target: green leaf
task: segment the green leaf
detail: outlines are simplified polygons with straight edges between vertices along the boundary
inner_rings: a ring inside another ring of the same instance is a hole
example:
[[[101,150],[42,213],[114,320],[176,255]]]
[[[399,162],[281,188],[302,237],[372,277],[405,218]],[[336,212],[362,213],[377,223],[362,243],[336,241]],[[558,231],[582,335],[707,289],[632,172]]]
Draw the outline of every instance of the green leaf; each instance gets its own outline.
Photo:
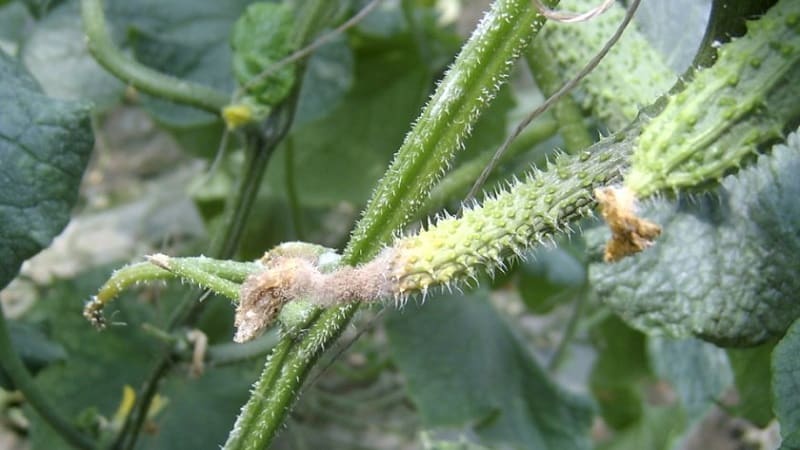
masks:
[[[586,269],[577,259],[568,252],[560,248],[538,248],[533,251],[530,257],[520,264],[518,272],[518,285],[520,294],[528,309],[535,313],[546,313],[559,303],[560,298],[557,294],[564,292],[568,288],[580,287],[586,281]]]
[[[338,106],[354,83],[354,56],[344,36],[338,35],[332,40],[315,51],[307,63],[293,123],[293,127],[297,127],[325,116]]]
[[[774,343],[769,343],[755,348],[739,349],[728,349],[728,356],[734,375],[739,401],[732,409],[733,414],[745,418],[757,426],[765,428],[773,418],[771,387],[772,373],[770,362]]]
[[[772,356],[772,398],[775,415],[780,423],[781,434],[784,439],[797,442],[800,434],[800,357],[800,319],[792,325],[787,333],[774,349]],[[784,447],[789,445],[785,442]]]
[[[617,433],[611,441],[603,443],[597,446],[597,450],[672,450],[686,428],[686,420],[682,410],[677,405],[668,407],[650,407],[645,409],[642,418],[633,426]]]
[[[0,287],[4,287],[16,275],[21,263],[49,245],[54,236],[60,233],[69,220],[71,209],[77,198],[79,184],[93,146],[89,104],[51,99],[44,95],[36,82],[19,63],[0,51],[0,103],[2,110],[0,117],[0,262]]]
[[[797,201],[800,194],[800,136],[792,134],[787,145],[775,145],[771,155],[761,155],[757,163],[734,176],[726,177],[714,194],[698,195],[671,203],[662,199],[645,204],[640,215],[663,225],[663,234],[652,248],[614,264],[595,263],[590,266],[590,281],[600,297],[628,322],[645,332],[683,337],[694,336],[727,346],[754,345],[783,334],[788,327],[800,314],[800,304],[797,300],[800,283],[797,273],[797,255],[800,251],[800,208]]]
[[[725,351],[711,344],[695,339],[684,339],[678,340],[660,337],[650,337],[648,341],[648,350],[653,369],[657,376],[670,382],[676,390],[690,422],[700,419],[710,407],[714,405],[724,389],[732,384],[733,376]]]
[[[365,203],[376,182],[388,165],[392,154],[400,145],[407,130],[426,94],[430,80],[413,49],[405,47],[383,52],[356,52],[355,80],[352,89],[344,97],[340,104],[323,118],[294,128],[291,135],[294,147],[294,177],[300,202],[307,207],[336,205],[344,201],[359,205]],[[265,179],[275,191],[283,191],[285,184],[285,151],[278,151],[270,165]]]
[[[643,412],[643,399],[640,391],[642,382],[649,378],[650,372],[646,350],[646,338],[642,333],[631,328],[615,316],[611,315],[591,329],[592,342],[597,349],[598,355],[590,375],[589,386],[600,408],[600,413],[607,424],[616,430],[628,427],[640,420]]]
[[[22,48],[21,56],[26,66],[40,83],[47,94],[53,97],[68,99],[87,99],[93,102],[96,109],[104,110],[117,104],[123,94],[124,84],[107,72],[95,61],[88,51],[77,1],[61,4],[33,26],[31,31],[27,33]]]
[[[62,361],[66,358],[66,353],[63,347],[59,344],[54,342],[39,329],[31,325],[17,322],[8,322],[8,329],[12,344],[15,351],[23,361],[28,370],[34,373],[46,366],[55,362]],[[13,385],[5,370],[0,366],[0,386],[7,390],[13,389]]]
[[[233,29],[231,40],[233,51],[233,71],[239,84],[247,87],[246,93],[262,105],[274,105],[288,95],[295,81],[294,63],[285,65],[267,77],[261,77],[261,73],[283,59],[293,50],[291,39],[293,20],[292,10],[288,3],[277,3],[257,2],[250,5],[236,22]]]
[[[28,11],[22,3],[14,1],[4,4],[0,3],[0,49],[1,49],[12,55],[16,55],[19,46],[24,39],[32,23],[32,18]]]
[[[437,297],[429,300],[421,307],[409,305],[403,310],[391,313],[387,320],[387,330],[394,360],[406,378],[410,395],[419,410],[425,428],[463,428],[478,435],[484,445],[550,449],[577,449],[589,447],[588,430],[593,412],[586,400],[569,393],[556,386],[539,367],[522,342],[510,329],[488,302],[487,292],[481,291],[470,295]]]

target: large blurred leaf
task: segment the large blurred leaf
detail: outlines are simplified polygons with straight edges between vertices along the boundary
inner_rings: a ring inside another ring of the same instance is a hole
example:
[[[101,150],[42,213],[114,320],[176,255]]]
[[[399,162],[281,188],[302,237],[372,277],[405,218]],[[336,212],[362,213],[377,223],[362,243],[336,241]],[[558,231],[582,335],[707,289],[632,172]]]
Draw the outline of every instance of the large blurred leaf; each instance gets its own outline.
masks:
[[[408,24],[403,15],[403,12],[400,7],[401,0],[385,0],[372,12],[359,22],[355,29],[359,34],[363,34],[370,38],[387,38],[399,36],[408,32]],[[358,2],[361,7],[367,3],[367,0],[359,0]]]
[[[773,418],[771,387],[772,374],[770,363],[774,343],[768,343],[755,348],[739,349],[728,349],[728,356],[734,376],[738,397],[738,403],[731,408],[733,413],[748,420],[759,427],[765,428]]]
[[[642,33],[651,41],[652,45],[662,53],[667,64],[677,73],[681,73],[690,65],[703,37],[708,19],[711,6],[711,0],[673,0],[669,1],[643,1],[637,12],[636,21]]]
[[[552,309],[560,300],[558,294],[569,288],[575,288],[584,284],[586,279],[586,270],[582,263],[567,251],[561,248],[546,248],[542,247],[533,250],[527,259],[521,263],[518,272],[518,284],[520,294],[528,309],[535,313],[545,313]]]
[[[409,48],[399,48],[382,52],[356,54],[355,80],[353,88],[336,108],[323,118],[294,128],[291,134],[294,147],[294,170],[298,196],[302,204],[309,206],[327,206],[344,201],[360,204],[366,201],[376,180],[382,175],[390,160],[392,154],[399,146],[428,89],[430,79],[420,65],[416,52]],[[285,185],[285,152],[279,151],[268,168],[267,181],[277,191],[283,190]]]
[[[590,279],[594,288],[611,307],[632,325],[650,333],[663,333],[678,337],[695,336],[726,345],[753,345],[782,334],[800,313],[798,263],[800,248],[800,155],[800,136],[792,134],[787,145],[775,145],[771,155],[761,155],[757,163],[734,176],[726,177],[713,195],[698,195],[671,203],[664,199],[648,202],[640,214],[663,225],[663,233],[653,248],[614,264],[597,263],[590,266]]]
[[[28,11],[22,3],[16,1],[6,3],[0,2],[0,49],[12,55],[16,55],[18,47],[25,37],[28,27],[31,26],[32,18]]]
[[[88,104],[78,102],[55,100],[44,95],[36,82],[19,63],[0,51],[0,103],[2,110],[0,117],[0,262],[0,287],[4,287],[16,274],[23,262],[50,244],[51,240],[64,228],[70,217],[70,211],[77,198],[79,184],[93,146]]]
[[[800,439],[800,320],[797,320],[791,327],[775,348],[772,355],[772,373],[773,407],[781,427],[781,434],[786,441],[792,441],[791,445],[796,445]],[[784,442],[783,448],[799,448],[789,446],[790,442]]]
[[[92,415],[86,411],[96,411],[107,418],[111,417],[119,404],[124,384],[138,387],[146,375],[157,348],[153,339],[144,338],[137,325],[146,317],[150,316],[147,309],[127,296],[120,301],[111,320],[118,324],[98,333],[81,315],[83,303],[108,274],[106,270],[98,270],[77,279],[59,282],[47,288],[27,318],[50,330],[51,337],[60,343],[66,350],[68,357],[64,364],[48,366],[37,374],[37,383],[53,404],[58,405],[59,411],[67,417],[76,418],[82,414],[92,423]],[[31,414],[31,428],[30,437],[33,448],[61,449],[70,448],[38,415]]]
[[[643,399],[641,393],[642,382],[650,377],[650,370],[646,350],[646,337],[640,332],[631,328],[615,316],[611,315],[593,327],[591,334],[592,341],[597,349],[598,355],[591,372],[589,382],[590,388],[598,403],[602,417],[609,426],[615,429],[626,428],[638,421],[643,414]]]
[[[337,107],[354,83],[354,58],[353,53],[343,36],[338,35],[329,42],[318,49],[309,60],[305,72],[299,97],[293,125],[297,127],[325,116]]]
[[[410,305],[403,310],[391,314],[387,321],[387,329],[394,361],[406,377],[409,392],[419,411],[425,428],[457,428],[468,434],[475,433],[483,444],[502,447],[537,449],[580,449],[589,447],[588,430],[593,413],[586,400],[566,392],[555,385],[541,369],[518,338],[490,305],[485,290],[474,294],[461,296],[443,296],[430,299],[421,307]]]
[[[66,359],[66,353],[63,347],[59,344],[53,341],[40,330],[37,328],[28,324],[17,322],[10,322],[8,325],[8,330],[14,350],[22,360],[29,371],[34,373],[49,364]],[[8,390],[13,389],[13,384],[4,369],[0,366],[0,385],[4,389]]]
[[[65,1],[63,0],[22,0],[22,4],[23,2],[35,17],[40,18],[46,14],[51,10],[59,5]]]
[[[211,368],[198,378],[191,378],[186,375],[186,368],[179,368],[166,378],[160,393],[168,398],[169,403],[156,419],[157,433],[144,435],[138,448],[158,450],[220,448],[224,443],[242,406],[248,398],[251,386],[258,374],[257,367],[249,363],[244,365]],[[263,362],[256,357],[255,363],[260,366]]]
[[[716,403],[723,390],[733,383],[733,375],[725,351],[711,344],[695,339],[684,339],[678,340],[660,337],[650,337],[648,341],[648,350],[653,369],[656,375],[670,382],[675,388],[690,422],[701,418],[710,407]]]
[[[597,446],[597,450],[672,450],[686,428],[686,418],[678,405],[669,407],[649,407],[645,409],[641,419],[635,425],[617,433],[611,441],[603,443]]]
[[[67,99],[87,99],[92,101],[97,109],[105,109],[114,105],[122,97],[124,85],[99,65],[88,52],[79,10],[77,2],[69,2],[60,5],[35,24],[26,35],[26,39],[22,48],[22,58],[26,66],[41,84],[45,92],[50,96]]]

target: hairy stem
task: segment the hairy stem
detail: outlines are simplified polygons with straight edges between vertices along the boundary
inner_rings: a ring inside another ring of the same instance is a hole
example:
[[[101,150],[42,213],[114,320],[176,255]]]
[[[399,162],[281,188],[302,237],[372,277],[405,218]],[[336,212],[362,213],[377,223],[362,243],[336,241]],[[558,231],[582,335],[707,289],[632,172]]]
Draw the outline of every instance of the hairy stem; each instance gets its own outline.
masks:
[[[408,223],[457,150],[461,148],[473,125],[479,116],[487,107],[508,75],[516,59],[543,25],[543,19],[529,1],[517,0],[497,0],[483,19],[446,74],[397,153],[392,163],[374,191],[362,218],[358,223],[345,256],[346,260],[354,262],[370,257],[378,247],[372,244],[388,242],[394,232]]]
[[[134,285],[159,280],[166,280],[180,278],[194,283],[204,288],[226,296],[234,301],[238,300],[238,286],[251,274],[259,270],[261,266],[255,263],[220,260],[204,257],[171,258],[165,255],[159,255],[154,261],[152,257],[148,261],[129,265],[115,271],[99,290],[97,294],[86,304],[83,315],[96,326],[103,327],[104,321],[102,310],[123,291]]]
[[[176,102],[196,107],[218,115],[227,104],[229,99],[227,95],[212,88],[168,75],[157,71],[123,55],[113,42],[107,27],[102,4],[102,0],[81,0],[81,9],[85,32],[87,36],[89,50],[97,61],[110,72],[123,81],[146,93]]]
[[[374,193],[345,252],[343,263],[352,265],[363,262],[378,251],[394,232],[407,224],[421,204],[424,196],[431,188],[469,132],[471,126],[493,97],[506,77],[514,61],[542,25],[542,19],[527,0],[498,0],[464,47],[398,152],[394,161]],[[226,444],[225,449],[262,449],[268,447],[298,394],[299,388],[324,348],[328,347],[342,332],[357,310],[356,303],[341,307],[328,309],[312,317],[305,332],[299,340],[286,336],[266,366],[254,394],[244,407]],[[272,376],[280,371],[280,377]]]

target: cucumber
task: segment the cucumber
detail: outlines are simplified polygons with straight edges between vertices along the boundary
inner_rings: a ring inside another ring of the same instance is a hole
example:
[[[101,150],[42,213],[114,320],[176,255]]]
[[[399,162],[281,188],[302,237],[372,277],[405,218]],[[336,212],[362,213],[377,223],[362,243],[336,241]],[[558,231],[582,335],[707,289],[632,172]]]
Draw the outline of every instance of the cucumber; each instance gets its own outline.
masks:
[[[713,66],[700,70],[681,92],[668,96],[664,110],[644,126],[632,158],[630,170],[625,179],[625,186],[641,199],[659,191],[685,189],[718,180],[729,171],[738,167],[762,145],[780,139],[788,128],[795,124],[800,112],[800,2],[784,0],[779,2],[757,21],[748,22],[748,34],[720,47],[718,60]]]

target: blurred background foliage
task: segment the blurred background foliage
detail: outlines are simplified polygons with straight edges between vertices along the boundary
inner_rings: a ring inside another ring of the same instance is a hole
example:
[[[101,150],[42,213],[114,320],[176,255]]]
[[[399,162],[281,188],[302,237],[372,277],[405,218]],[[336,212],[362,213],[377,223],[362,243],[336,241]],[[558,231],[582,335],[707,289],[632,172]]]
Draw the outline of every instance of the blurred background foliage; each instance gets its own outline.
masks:
[[[589,255],[579,234],[553,248],[540,249],[466,295],[442,295],[395,310],[388,306],[367,309],[315,369],[275,448],[307,448],[549,448],[658,449],[769,448],[777,439],[768,389],[770,345],[727,352],[696,339],[650,338],[628,326],[599,301],[588,281]],[[244,347],[232,346],[232,308],[227,300],[212,297],[193,325],[208,337],[203,374],[192,372],[192,344],[185,328],[167,336],[159,332],[184,294],[181,286],[155,286],[137,290],[115,304],[111,328],[99,335],[79,314],[84,303],[115,267],[154,251],[186,256],[201,253],[219,226],[226,199],[236,183],[244,153],[233,138],[212,170],[225,126],[214,115],[152,97],[127,87],[99,67],[86,50],[78,2],[70,0],[0,1],[0,49],[19,60],[51,98],[91,100],[95,147],[70,224],[51,247],[28,262],[2,295],[15,347],[52,401],[84,430],[100,437],[113,433],[125,414],[124,386],[140,387],[163,341],[173,343],[172,366],[158,389],[160,407],[148,416],[137,449],[217,448],[225,439],[276,336],[273,332]],[[234,258],[249,261],[280,242],[303,240],[341,249],[372,190],[414,119],[488,2],[448,0],[385,0],[358,25],[324,45],[307,61],[291,129],[271,160]],[[106,1],[106,11],[116,43],[135,59],[159,70],[229,92],[235,88],[230,41],[231,28],[250,0]],[[690,64],[705,27],[711,1],[643,2],[635,23],[678,74]],[[479,122],[455,167],[495,151],[513,123],[543,98],[528,72],[520,68]],[[3,425],[0,448],[64,449],[66,444],[16,397],[9,381],[1,376]],[[546,133],[501,167],[499,179],[538,161],[564,142],[558,134]],[[331,1],[332,24],[342,22],[367,2]],[[454,196],[441,202],[454,212],[462,198]],[[586,115],[596,136],[606,128]]]

